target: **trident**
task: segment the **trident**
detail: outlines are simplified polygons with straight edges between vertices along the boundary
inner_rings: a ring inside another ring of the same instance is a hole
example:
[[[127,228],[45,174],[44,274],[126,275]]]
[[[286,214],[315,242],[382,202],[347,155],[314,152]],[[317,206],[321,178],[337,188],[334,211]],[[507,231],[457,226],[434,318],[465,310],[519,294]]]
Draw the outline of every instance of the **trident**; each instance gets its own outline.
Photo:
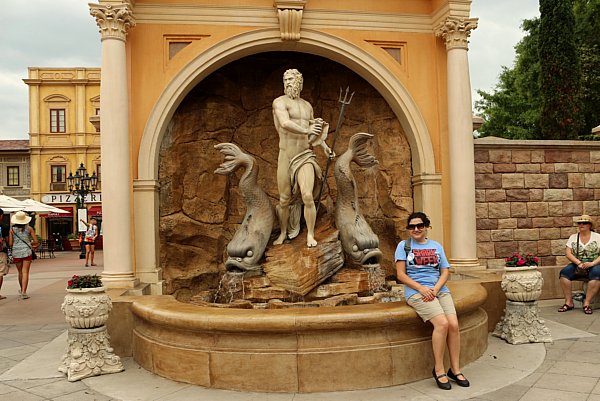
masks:
[[[349,91],[349,87],[347,87],[343,99],[342,96],[342,88],[340,88],[340,93],[338,101],[341,105],[333,141],[331,148],[332,153],[334,154],[335,145],[341,126],[343,122],[343,118],[345,107],[351,103],[353,96],[355,92],[353,91],[348,99]],[[317,198],[317,202],[316,215],[318,215],[320,205],[320,201],[326,181],[328,171],[332,158],[328,157],[324,173],[321,180],[321,184]]]

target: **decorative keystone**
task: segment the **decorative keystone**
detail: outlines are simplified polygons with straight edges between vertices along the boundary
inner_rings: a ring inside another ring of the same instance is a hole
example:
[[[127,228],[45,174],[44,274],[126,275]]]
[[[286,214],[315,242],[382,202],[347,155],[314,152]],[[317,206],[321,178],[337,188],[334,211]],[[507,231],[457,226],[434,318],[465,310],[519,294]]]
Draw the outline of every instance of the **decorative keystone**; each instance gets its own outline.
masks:
[[[281,35],[281,39],[286,41],[291,40],[298,41],[301,37],[300,31],[304,8],[307,0],[275,0],[274,5],[277,9]]]

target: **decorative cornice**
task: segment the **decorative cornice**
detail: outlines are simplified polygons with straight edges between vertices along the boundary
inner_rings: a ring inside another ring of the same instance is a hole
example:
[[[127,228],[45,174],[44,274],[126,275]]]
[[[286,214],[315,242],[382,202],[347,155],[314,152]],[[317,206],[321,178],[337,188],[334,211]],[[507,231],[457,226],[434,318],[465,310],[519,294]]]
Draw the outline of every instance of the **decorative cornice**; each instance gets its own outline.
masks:
[[[275,0],[274,5],[277,9],[280,30],[282,40],[293,40],[295,41],[300,40],[301,36],[300,32],[302,21],[304,7],[306,3],[306,0]]]
[[[468,50],[468,38],[470,35],[470,31],[476,28],[478,19],[476,18],[468,18],[449,16],[434,29],[436,36],[444,38],[445,40],[447,50],[456,49],[463,49]]]
[[[112,5],[111,4],[105,5],[94,4],[89,3],[90,13],[96,20],[97,25],[99,26],[102,40],[110,38],[125,41],[128,30],[136,25],[131,8],[128,4]]]
[[[135,5],[133,9],[137,24],[187,24],[230,25],[274,28],[279,26],[278,18],[272,7],[259,7],[237,6],[233,13],[231,7],[208,5],[200,7],[183,4],[173,4],[166,6],[162,4],[149,4],[144,3]],[[304,9],[302,16],[302,29],[346,29],[350,26],[355,30],[431,33],[434,25],[431,15],[419,14],[372,13],[337,10]]]

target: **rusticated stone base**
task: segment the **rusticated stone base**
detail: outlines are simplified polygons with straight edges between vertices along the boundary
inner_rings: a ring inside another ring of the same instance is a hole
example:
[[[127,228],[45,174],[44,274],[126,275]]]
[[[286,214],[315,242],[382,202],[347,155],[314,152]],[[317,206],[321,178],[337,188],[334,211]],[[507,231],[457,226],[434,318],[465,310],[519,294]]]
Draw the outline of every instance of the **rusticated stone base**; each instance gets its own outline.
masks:
[[[506,300],[506,304],[505,315],[497,325],[492,334],[505,340],[511,344],[535,343],[544,342],[553,342],[550,331],[545,325],[545,322],[539,318],[539,311],[537,301],[529,302],[518,302]]]
[[[105,374],[122,372],[124,368],[120,360],[119,356],[115,355],[110,345],[110,339],[105,325],[96,328],[84,329],[69,328],[68,333],[68,348],[67,353],[63,356],[61,366],[57,369],[61,372],[67,374],[68,381],[77,381],[89,377]]]

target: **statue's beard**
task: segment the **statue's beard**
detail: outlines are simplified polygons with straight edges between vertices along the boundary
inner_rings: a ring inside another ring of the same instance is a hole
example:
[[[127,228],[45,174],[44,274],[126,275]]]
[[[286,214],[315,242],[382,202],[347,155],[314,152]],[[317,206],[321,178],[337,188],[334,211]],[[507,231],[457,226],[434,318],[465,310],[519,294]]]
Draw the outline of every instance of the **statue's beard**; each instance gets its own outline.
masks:
[[[284,88],[284,93],[288,96],[293,99],[299,98],[300,92],[300,86],[297,84],[293,84]]]

